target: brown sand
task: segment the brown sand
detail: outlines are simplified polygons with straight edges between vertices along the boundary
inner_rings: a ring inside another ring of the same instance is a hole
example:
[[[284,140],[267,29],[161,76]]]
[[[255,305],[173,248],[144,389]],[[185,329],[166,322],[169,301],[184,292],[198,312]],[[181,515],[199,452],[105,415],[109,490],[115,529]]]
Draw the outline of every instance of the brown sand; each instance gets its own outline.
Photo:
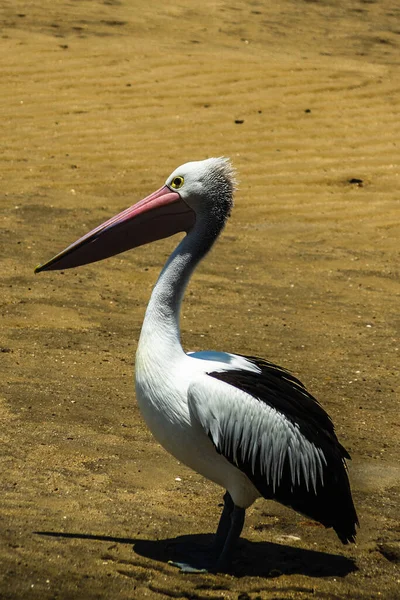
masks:
[[[206,1],[172,4],[139,0],[2,2],[1,76],[2,312],[1,363],[4,383],[0,397],[2,498],[0,597],[5,599],[240,598],[394,599],[400,597],[399,454],[399,270],[400,8],[391,0],[244,2]],[[222,491],[178,463],[153,441],[136,408],[132,378],[134,354],[146,303],[160,267],[177,240],[168,240],[74,271],[33,276],[33,268],[98,223],[160,186],[171,171],[183,162],[215,155],[231,156],[241,181],[235,211],[220,242],[195,275],[184,306],[183,339],[187,349],[221,349],[265,356],[298,374],[334,418],[340,439],[353,456],[350,474],[361,525],[356,546],[343,547],[332,532],[277,504],[259,501],[250,509],[231,575],[183,576],[166,562],[174,555],[174,539],[187,533],[195,541],[208,540],[218,521]]]

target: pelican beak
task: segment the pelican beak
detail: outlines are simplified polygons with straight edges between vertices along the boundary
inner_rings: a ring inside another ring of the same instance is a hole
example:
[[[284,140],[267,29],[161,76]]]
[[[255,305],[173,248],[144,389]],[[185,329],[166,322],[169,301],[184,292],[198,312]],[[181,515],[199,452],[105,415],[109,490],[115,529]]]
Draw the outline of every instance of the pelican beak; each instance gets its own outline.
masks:
[[[149,196],[108,220],[79,239],[45,263],[38,265],[35,269],[35,273],[47,270],[53,270],[66,269],[90,263],[104,259],[138,246],[171,236],[179,232],[188,231],[193,227],[196,218],[193,210],[183,201],[178,193],[170,190],[168,186],[164,186]]]

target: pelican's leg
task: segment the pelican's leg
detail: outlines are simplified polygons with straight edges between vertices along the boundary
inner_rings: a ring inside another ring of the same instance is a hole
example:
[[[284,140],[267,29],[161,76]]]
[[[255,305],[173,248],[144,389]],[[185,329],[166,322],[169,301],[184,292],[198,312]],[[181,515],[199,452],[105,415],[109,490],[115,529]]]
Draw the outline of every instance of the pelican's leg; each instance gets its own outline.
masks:
[[[227,490],[224,496],[224,506],[215,536],[214,546],[213,549],[216,556],[219,557],[223,549],[228,535],[231,527],[231,515],[234,508],[234,504],[232,498]]]
[[[230,526],[225,537],[225,541],[223,545],[222,550],[217,560],[215,570],[216,572],[225,571],[229,568],[236,543],[239,538],[243,528],[245,517],[245,509],[237,506],[232,503],[233,505],[230,516]]]
[[[216,572],[226,570],[229,566],[235,544],[241,533],[243,526],[245,514],[245,510],[234,505],[233,501],[228,491],[224,494],[224,507],[220,519],[215,537],[214,543],[210,553],[201,552],[197,553],[192,550],[190,563],[182,562],[169,561],[170,564],[179,568],[184,573],[202,573],[211,571]]]

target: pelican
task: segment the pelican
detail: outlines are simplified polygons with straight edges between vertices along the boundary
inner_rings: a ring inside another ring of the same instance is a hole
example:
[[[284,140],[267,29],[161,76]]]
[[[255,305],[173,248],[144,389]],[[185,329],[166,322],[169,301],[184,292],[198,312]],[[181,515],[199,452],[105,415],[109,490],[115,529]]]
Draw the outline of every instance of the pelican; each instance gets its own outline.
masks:
[[[286,370],[264,359],[216,351],[184,352],[180,337],[180,314],[183,295],[193,271],[218,238],[231,212],[235,187],[235,173],[227,158],[210,158],[205,160],[186,163],[175,170],[159,190],[103,223],[45,263],[37,266],[35,272],[70,268],[104,259],[138,246],[182,232],[186,233],[162,269],[148,304],[136,354],[136,396],[143,417],[158,442],[177,459],[224,489],[224,506],[217,529],[213,546],[202,560],[194,558],[176,564],[183,572],[222,571],[229,569],[235,545],[242,531],[246,509],[259,497],[275,500],[333,529],[343,543],[355,542],[357,517],[352,498],[345,460],[351,457],[338,441],[331,418],[300,381]]]

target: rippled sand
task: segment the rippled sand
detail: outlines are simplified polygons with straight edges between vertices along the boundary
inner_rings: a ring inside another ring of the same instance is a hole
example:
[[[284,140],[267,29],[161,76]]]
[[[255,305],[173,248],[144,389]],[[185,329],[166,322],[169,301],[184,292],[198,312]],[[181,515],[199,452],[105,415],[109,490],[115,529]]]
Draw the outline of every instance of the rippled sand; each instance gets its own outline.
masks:
[[[275,8],[264,2],[146,2],[129,0],[20,2],[0,2],[2,12],[0,117],[2,134],[1,201],[3,224],[0,247],[3,286],[1,356],[3,387],[0,395],[2,516],[0,598],[9,599],[241,598],[393,599],[399,597],[400,518],[399,417],[399,266],[400,10],[392,1],[283,1]],[[134,354],[146,303],[158,272],[177,240],[167,240],[79,270],[33,276],[33,268],[98,223],[157,188],[179,163],[215,155],[231,156],[241,180],[234,213],[220,241],[194,277],[184,305],[183,342],[188,349],[220,349],[262,355],[292,370],[320,400],[336,422],[338,435],[351,454],[350,475],[361,523],[357,546],[345,547],[328,531],[277,504],[260,501],[250,509],[231,575],[183,576],[167,564],[179,535],[207,541],[218,520],[222,491],[168,456],[151,438],[136,408],[132,377]]]

